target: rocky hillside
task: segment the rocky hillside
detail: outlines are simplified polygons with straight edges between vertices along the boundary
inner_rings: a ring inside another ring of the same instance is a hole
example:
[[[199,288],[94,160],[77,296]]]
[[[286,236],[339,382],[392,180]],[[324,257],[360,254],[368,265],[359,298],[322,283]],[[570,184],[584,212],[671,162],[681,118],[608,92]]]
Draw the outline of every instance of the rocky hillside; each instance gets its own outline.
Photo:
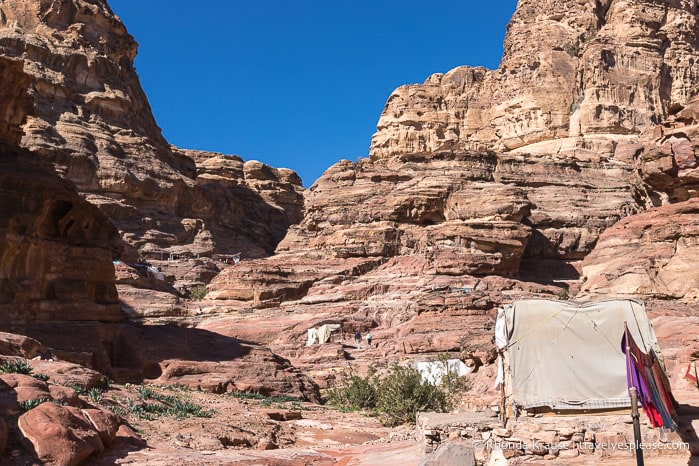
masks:
[[[90,422],[87,400],[57,386],[65,371],[85,372],[82,389],[96,388],[102,374],[122,383],[147,381],[220,393],[246,391],[318,399],[318,389],[351,360],[360,367],[449,351],[458,354],[474,369],[471,405],[491,403],[495,353],[491,334],[498,305],[533,295],[560,299],[632,296],[646,299],[668,360],[673,386],[683,388],[682,364],[699,353],[695,312],[699,286],[699,92],[696,82],[699,52],[696,4],[688,1],[606,0],[521,0],[508,28],[502,62],[497,70],[462,67],[392,91],[380,117],[367,159],[337,162],[305,193],[296,173],[231,156],[170,147],[158,129],[133,67],[137,44],[103,0],[5,0],[0,3],[0,306],[3,329],[37,339],[0,334],[0,359],[28,361],[53,377],[49,383],[3,374],[0,419],[16,419],[18,404],[36,398],[71,402],[64,410],[49,403],[36,412],[52,419],[78,419],[92,437],[105,435],[112,442],[120,420],[103,412],[104,422]],[[50,441],[21,427],[36,423],[24,413],[16,424],[0,422],[0,451],[9,437],[31,443],[36,457],[51,458]],[[305,347],[308,328],[338,322],[342,328],[330,344]],[[172,285],[187,287],[211,280],[205,300],[187,301]],[[375,346],[363,352],[348,343],[347,336],[372,329]],[[102,443],[95,442],[80,458],[102,451]],[[212,264],[212,255],[243,260]],[[159,278],[147,266],[157,265],[168,279]]]
[[[392,92],[380,117],[368,159],[334,164],[306,193],[305,218],[291,228],[272,258],[245,262],[222,272],[210,285],[211,309],[239,310],[268,309],[244,316],[202,325],[264,341],[309,369],[320,359],[306,351],[293,358],[307,327],[327,321],[342,322],[346,330],[371,329],[384,355],[456,350],[480,364],[492,359],[491,329],[497,305],[522,297],[587,298],[617,296],[643,297],[658,311],[695,302],[699,288],[697,226],[699,120],[696,79],[698,55],[696,9],[692,2],[598,1],[567,2],[521,0],[509,26],[502,63],[497,70],[463,67],[429,77],[424,84],[403,86]],[[666,299],[667,306],[651,304],[654,298]]]
[[[289,225],[300,220],[303,203],[301,179],[290,170],[272,168],[256,162],[243,163],[241,158],[181,150],[170,146],[157,126],[133,65],[138,46],[105,1],[69,0],[53,1],[9,0],[0,4],[0,54],[15,62],[12,93],[24,96],[20,105],[5,103],[4,119],[18,125],[23,134],[20,144],[53,164],[57,172],[75,185],[82,196],[98,207],[118,228],[125,243],[123,257],[132,261],[172,253],[186,253],[210,256],[216,253],[239,252],[245,257],[263,257],[272,252]]]
[[[0,1],[0,288],[0,438],[0,462],[33,464],[38,457],[44,464],[76,464],[114,442],[121,425],[127,437],[137,437],[119,417],[86,396],[87,390],[99,390],[104,381],[141,383],[145,380],[214,392],[251,391],[266,395],[288,395],[318,401],[318,386],[283,359],[260,345],[184,326],[134,324],[128,320],[134,312],[125,296],[131,290],[139,290],[156,302],[161,296],[151,288],[165,288],[169,298],[180,302],[181,296],[165,281],[141,278],[128,287],[115,274],[115,266],[127,264],[140,276],[149,257],[183,253],[188,258],[235,251],[244,257],[268,255],[283,236],[288,225],[300,219],[302,203],[300,179],[291,170],[279,169],[233,157],[171,148],[159,133],[133,68],[136,44],[103,1]],[[189,281],[201,281],[201,274],[193,273]],[[175,274],[167,279],[188,278]]]

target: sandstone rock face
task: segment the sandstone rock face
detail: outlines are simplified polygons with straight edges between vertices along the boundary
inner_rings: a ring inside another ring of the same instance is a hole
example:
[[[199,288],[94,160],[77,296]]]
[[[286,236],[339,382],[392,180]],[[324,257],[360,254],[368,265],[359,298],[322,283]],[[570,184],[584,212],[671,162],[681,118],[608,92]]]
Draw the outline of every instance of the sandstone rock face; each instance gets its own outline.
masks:
[[[589,253],[599,233],[619,219],[637,209],[629,181],[632,166],[628,164],[610,164],[601,157],[586,156],[570,157],[554,155],[543,156],[521,155],[502,157],[452,152],[425,155],[407,154],[388,160],[341,162],[330,168],[309,191],[306,197],[306,216],[300,225],[292,228],[277,250],[290,250],[306,243],[314,249],[331,249],[334,256],[390,256],[415,253],[439,258],[440,263],[460,262],[451,274],[498,275],[517,276],[521,258],[577,260]]]
[[[698,285],[696,270],[697,225],[699,221],[697,202],[699,198],[699,158],[696,153],[699,142],[699,101],[693,97],[685,106],[677,106],[670,117],[660,125],[645,131],[641,136],[642,143],[629,147],[634,152],[639,175],[634,182],[634,188],[650,209],[648,212],[626,218],[604,232],[594,250],[584,261],[582,268],[586,282],[582,290],[594,294],[604,294],[653,297],[696,301]]]
[[[49,354],[49,350],[42,344],[36,340],[28,337],[4,332],[0,332],[0,354],[8,356],[18,356],[30,359],[35,357]]]
[[[165,252],[200,254],[239,252],[248,257],[261,257],[271,253],[290,223],[298,221],[303,202],[301,180],[290,170],[277,170],[256,162],[243,163],[239,158],[228,158],[218,154],[194,153],[173,148],[166,142],[155,122],[133,66],[138,45],[104,1],[62,0],[55,2],[38,2],[11,0],[0,5],[0,54],[3,58],[0,70],[3,74],[1,113],[5,117],[0,132],[14,141],[23,133],[20,144],[53,163],[60,175],[74,183],[85,198],[100,208],[119,229],[128,246],[123,256],[130,260],[149,259],[149,254]],[[203,164],[199,170],[195,158]]]
[[[697,148],[699,144],[699,98],[694,97],[684,106],[676,106],[674,114],[660,125],[648,130],[642,135],[644,144],[642,149],[637,149],[638,157],[642,179],[638,190],[646,190],[653,206],[676,202],[680,202],[699,197],[699,158]]]
[[[46,402],[20,416],[18,426],[25,441],[33,448],[37,457],[47,465],[67,466],[77,465],[94,453],[101,453],[105,447],[100,434],[90,420],[89,416],[80,409],[68,406],[60,406],[50,402]]]
[[[479,368],[474,384],[488,393],[494,376],[491,334],[497,306],[526,297],[570,298],[583,287],[586,294],[672,298],[684,302],[696,301],[695,224],[699,223],[692,200],[697,197],[695,130],[699,113],[692,95],[697,63],[695,6],[690,2],[584,1],[575,3],[554,1],[520,1],[507,33],[503,60],[498,70],[463,67],[430,77],[423,85],[403,86],[392,93],[381,116],[368,159],[334,164],[305,194],[305,217],[292,226],[273,257],[243,262],[222,272],[209,286],[209,312],[224,311],[231,315],[202,320],[198,328],[265,343],[325,384],[323,370],[349,360],[404,358],[442,351],[456,352]],[[307,328],[325,323],[340,323],[341,331],[334,341],[342,350],[301,349]],[[376,345],[364,354],[347,338],[356,330],[372,332]]]
[[[31,154],[3,146],[0,150],[0,190],[3,194],[0,206],[0,307],[3,323],[17,323],[35,320],[90,320],[117,321],[123,319],[114,282],[113,255],[118,254],[121,246],[117,231],[108,219],[93,206],[85,201],[66,183],[34,161]]]
[[[251,391],[271,396],[286,395],[315,401],[319,399],[318,387],[305,375],[292,366],[289,361],[273,353],[269,349],[234,335],[217,333],[205,329],[187,328],[175,325],[107,324],[92,322],[50,322],[17,327],[17,332],[21,331],[45,344],[60,361],[31,361],[36,373],[46,373],[54,380],[69,386],[77,385],[87,389],[98,386],[103,375],[119,383],[142,383],[147,380],[172,384],[179,383],[195,389],[218,393],[234,391]]]
[[[699,197],[689,201],[665,206],[625,219],[603,233],[595,250],[585,258],[582,268],[587,280],[583,287],[584,291],[621,295],[654,297],[662,299],[683,299],[699,300]]]
[[[392,93],[380,118],[371,145],[371,159],[385,158],[411,152],[434,152],[447,149],[509,151],[539,142],[570,137],[579,138],[577,146],[584,148],[588,138],[619,141],[665,119],[675,106],[685,104],[691,94],[698,71],[696,46],[697,26],[693,3],[689,1],[659,2],[617,0],[598,2],[589,0],[573,3],[557,0],[521,1],[509,25],[504,47],[505,53],[498,70],[490,71],[483,68],[460,67],[443,74],[431,75],[424,84],[402,86]]]

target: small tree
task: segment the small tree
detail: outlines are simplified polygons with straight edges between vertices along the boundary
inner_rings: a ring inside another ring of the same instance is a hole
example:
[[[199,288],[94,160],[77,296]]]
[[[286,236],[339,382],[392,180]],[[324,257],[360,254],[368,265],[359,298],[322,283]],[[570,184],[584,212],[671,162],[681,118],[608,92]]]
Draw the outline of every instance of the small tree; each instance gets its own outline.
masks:
[[[373,409],[376,405],[376,395],[375,380],[372,380],[375,372],[371,366],[366,377],[361,377],[353,366],[350,366],[342,372],[338,381],[328,390],[327,395],[328,403],[344,411],[367,410]]]
[[[451,409],[451,404],[444,390],[423,379],[419,371],[414,368],[394,364],[386,377],[381,380],[376,389],[377,395],[376,411],[385,426],[393,426],[398,424],[415,422],[417,411],[428,411],[445,412]]]

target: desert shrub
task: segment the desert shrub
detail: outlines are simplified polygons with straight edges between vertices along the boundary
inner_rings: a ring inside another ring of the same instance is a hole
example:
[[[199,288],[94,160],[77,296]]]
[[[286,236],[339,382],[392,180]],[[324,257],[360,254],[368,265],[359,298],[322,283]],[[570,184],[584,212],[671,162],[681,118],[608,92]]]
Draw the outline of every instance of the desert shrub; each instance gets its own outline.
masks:
[[[328,404],[344,411],[367,410],[378,416],[384,425],[391,426],[406,423],[414,423],[418,411],[446,412],[452,409],[460,394],[470,388],[470,382],[464,377],[459,377],[456,371],[447,369],[448,355],[440,355],[439,361],[446,365],[441,385],[436,386],[423,379],[419,371],[415,367],[395,364],[389,368],[387,373],[381,377],[377,377],[372,368],[366,377],[359,376],[352,366],[342,372],[333,386],[326,391]]]
[[[193,300],[200,300],[204,298],[207,294],[207,289],[206,285],[201,284],[203,285],[198,285],[192,288],[191,292],[190,293],[190,298]]]
[[[85,387],[78,385],[71,385],[70,388],[71,388],[79,395],[87,395],[88,392]]]
[[[330,405],[334,406],[343,411],[370,410],[376,407],[377,394],[376,393],[376,380],[374,380],[374,371],[371,367],[366,377],[361,377],[353,366],[350,366],[341,373],[335,385],[330,388],[327,393],[327,400]]]
[[[199,405],[186,401],[177,399],[166,409],[165,414],[179,419],[189,417],[209,418],[213,416],[214,412],[213,410],[205,410]]]
[[[382,378],[376,388],[377,398],[375,410],[384,425],[390,426],[415,422],[417,412],[424,411],[446,412],[452,407],[445,389],[434,385],[422,379],[420,372],[414,368],[394,364],[386,377]]]
[[[49,398],[41,398],[37,399],[32,399],[19,402],[20,407],[25,411],[28,411],[44,403],[44,402],[51,401]]]
[[[210,418],[214,414],[214,410],[205,410],[199,405],[179,398],[175,396],[161,394],[150,388],[139,384],[136,389],[144,402],[140,403],[130,402],[128,411],[140,418],[152,420],[160,416],[169,416],[178,418],[193,417],[201,417]],[[156,402],[148,402],[152,400]]]
[[[255,392],[235,391],[237,392],[230,392],[228,395],[235,398],[247,400],[263,400],[269,398],[259,393]]]
[[[106,376],[102,376],[99,381],[97,385],[97,388],[101,389],[104,391],[110,389],[112,381],[107,377]]]
[[[33,369],[26,361],[5,361],[0,367],[0,373],[15,373],[27,375],[30,375]]]
[[[459,376],[458,371],[448,366],[448,361],[452,359],[450,353],[443,353],[438,355],[437,360],[442,366],[444,368],[440,386],[446,394],[451,404],[455,404],[462,393],[466,392],[471,389],[471,380],[466,376]]]
[[[98,387],[92,387],[94,388],[90,388],[87,392],[87,395],[90,401],[97,403],[101,401],[103,394],[104,390]]]
[[[48,382],[50,378],[50,376],[46,374],[40,373],[32,373],[34,374],[30,374],[37,379],[41,380],[45,382]]]

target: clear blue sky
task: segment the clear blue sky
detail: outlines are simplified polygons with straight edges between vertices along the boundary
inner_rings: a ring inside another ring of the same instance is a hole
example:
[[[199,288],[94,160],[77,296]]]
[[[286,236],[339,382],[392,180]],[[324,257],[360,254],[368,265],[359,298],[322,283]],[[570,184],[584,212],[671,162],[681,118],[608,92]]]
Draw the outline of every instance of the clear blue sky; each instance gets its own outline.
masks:
[[[183,148],[217,151],[296,170],[307,188],[337,160],[365,157],[381,111],[392,90],[403,84],[423,82],[431,73],[447,71],[459,65],[498,67],[506,25],[515,9],[517,0],[478,1],[474,0],[444,0],[435,3],[413,0],[206,0],[197,2],[181,0],[109,0],[110,5],[139,44],[136,68],[157,121],[169,142]]]

